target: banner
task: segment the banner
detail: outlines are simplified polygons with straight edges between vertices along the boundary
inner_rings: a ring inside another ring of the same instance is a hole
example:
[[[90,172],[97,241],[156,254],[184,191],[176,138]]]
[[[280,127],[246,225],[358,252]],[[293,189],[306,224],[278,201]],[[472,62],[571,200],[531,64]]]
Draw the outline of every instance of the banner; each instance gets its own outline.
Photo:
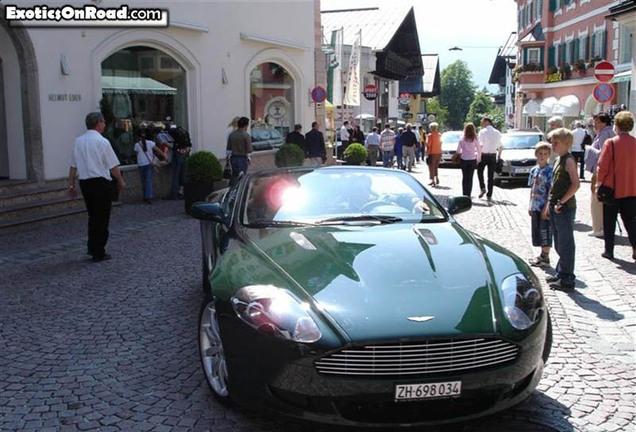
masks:
[[[360,106],[360,95],[361,91],[360,86],[360,68],[361,34],[360,32],[354,43],[351,53],[349,67],[346,92],[343,102],[344,105],[355,106]]]
[[[334,48],[334,52],[331,59],[332,76],[331,97],[331,101],[334,105],[338,106],[342,104],[343,95],[342,94],[343,90],[342,79],[342,66],[343,60],[342,56],[343,34],[343,29],[341,29],[332,31],[332,45]]]

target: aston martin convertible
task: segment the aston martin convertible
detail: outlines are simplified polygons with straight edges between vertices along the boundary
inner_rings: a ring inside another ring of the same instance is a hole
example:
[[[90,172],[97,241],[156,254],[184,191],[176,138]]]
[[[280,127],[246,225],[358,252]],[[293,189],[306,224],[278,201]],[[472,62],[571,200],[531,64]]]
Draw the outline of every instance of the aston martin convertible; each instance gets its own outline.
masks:
[[[462,421],[504,410],[524,401],[537,386],[550,351],[552,336],[550,321],[540,283],[525,262],[495,243],[462,228],[452,216],[472,207],[468,196],[449,197],[444,208],[417,179],[404,171],[369,167],[339,166],[335,167],[278,169],[247,174],[234,187],[216,192],[193,206],[192,215],[201,221],[204,299],[198,322],[200,357],[204,375],[214,396],[223,403],[238,402],[313,421],[342,425],[373,426],[427,425]]]

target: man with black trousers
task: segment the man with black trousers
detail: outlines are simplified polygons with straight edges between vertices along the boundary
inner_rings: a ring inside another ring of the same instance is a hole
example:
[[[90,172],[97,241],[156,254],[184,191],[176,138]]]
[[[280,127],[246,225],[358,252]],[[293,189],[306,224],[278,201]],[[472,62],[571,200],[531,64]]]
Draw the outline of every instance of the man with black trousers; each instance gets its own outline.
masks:
[[[481,146],[481,161],[477,166],[477,175],[480,187],[480,191],[479,198],[486,194],[489,202],[492,198],[494,183],[494,175],[498,157],[499,159],[503,148],[501,142],[501,133],[492,126],[492,120],[488,117],[483,117],[481,121],[481,129],[478,136],[478,139]],[[486,191],[486,185],[484,179],[484,170],[488,167],[488,188]]]
[[[323,133],[318,130],[318,123],[313,121],[311,131],[305,135],[305,148],[306,164],[309,166],[319,166],[326,162],[326,153],[324,137]]]
[[[110,217],[112,198],[111,184],[113,176],[117,183],[117,190],[122,191],[125,185],[118,166],[119,162],[109,141],[101,135],[105,128],[105,121],[103,115],[97,111],[87,114],[85,121],[87,132],[75,139],[73,150],[70,160],[69,181],[69,194],[74,198],[77,194],[75,187],[75,176],[79,177],[79,184],[88,212],[88,252],[93,258],[94,262],[109,260],[111,256],[104,251],[109,235],[108,229]]]

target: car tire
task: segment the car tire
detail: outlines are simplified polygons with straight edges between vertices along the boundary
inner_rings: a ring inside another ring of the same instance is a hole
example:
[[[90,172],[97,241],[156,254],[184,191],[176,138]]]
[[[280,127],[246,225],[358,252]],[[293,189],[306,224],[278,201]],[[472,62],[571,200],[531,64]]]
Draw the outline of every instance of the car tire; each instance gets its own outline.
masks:
[[[544,364],[547,364],[549,356],[550,356],[553,339],[553,332],[550,314],[547,312],[547,323],[546,336],[544,344],[543,352],[542,357]]]
[[[226,404],[231,402],[229,390],[229,385],[227,364],[221,339],[218,319],[216,311],[216,305],[211,295],[206,295],[200,311],[198,324],[199,342],[199,350],[201,363],[205,378],[215,398],[221,403]]]

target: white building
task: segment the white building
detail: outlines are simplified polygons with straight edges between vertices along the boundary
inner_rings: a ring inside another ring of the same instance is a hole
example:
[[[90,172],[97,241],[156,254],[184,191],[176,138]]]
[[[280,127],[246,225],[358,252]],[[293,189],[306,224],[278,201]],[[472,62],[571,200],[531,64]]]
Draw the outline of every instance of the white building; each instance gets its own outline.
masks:
[[[206,149],[224,158],[227,125],[234,116],[248,116],[256,122],[264,122],[284,136],[289,127],[296,123],[308,126],[316,119],[316,106],[310,102],[310,89],[323,83],[324,74],[315,74],[316,40],[320,33],[319,1],[257,1],[245,2],[179,1],[161,2],[137,1],[133,4],[106,0],[93,3],[101,8],[116,8],[126,3],[132,8],[159,8],[169,10],[169,26],[165,28],[110,28],[106,27],[58,28],[15,27],[16,22],[7,22],[5,10],[0,9],[0,178],[46,180],[68,176],[68,162],[74,138],[85,131],[84,120],[86,113],[105,108],[108,124],[106,133],[124,166],[135,166],[132,156],[132,130],[138,126],[157,125],[169,116],[190,131],[195,150]],[[79,7],[91,2],[67,1],[47,1],[48,9],[69,4]],[[9,0],[2,4],[31,7],[42,2]]]

